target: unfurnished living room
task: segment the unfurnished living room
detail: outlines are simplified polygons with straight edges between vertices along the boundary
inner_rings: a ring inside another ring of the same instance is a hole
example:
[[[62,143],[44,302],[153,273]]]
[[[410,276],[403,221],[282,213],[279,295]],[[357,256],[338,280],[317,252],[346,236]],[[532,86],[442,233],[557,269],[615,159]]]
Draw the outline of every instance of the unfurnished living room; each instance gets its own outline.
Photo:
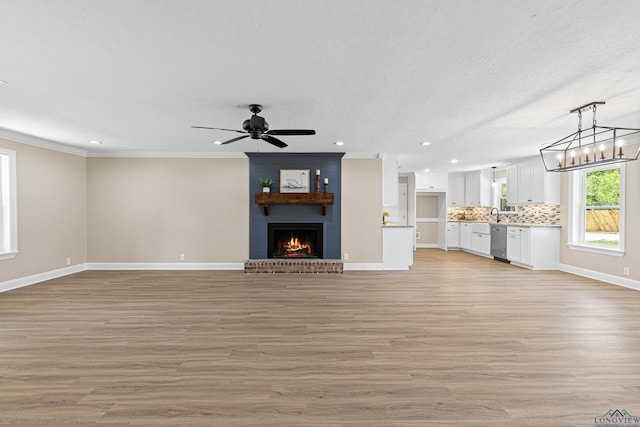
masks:
[[[343,0],[95,0],[0,0],[0,425],[21,426],[640,426],[640,224],[640,82],[640,2],[633,0],[485,0]]]

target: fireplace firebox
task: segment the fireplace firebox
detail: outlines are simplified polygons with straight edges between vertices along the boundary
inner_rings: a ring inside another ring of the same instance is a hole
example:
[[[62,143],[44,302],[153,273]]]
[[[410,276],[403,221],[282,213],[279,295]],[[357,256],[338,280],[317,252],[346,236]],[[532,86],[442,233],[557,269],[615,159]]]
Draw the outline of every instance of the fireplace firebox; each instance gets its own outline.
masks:
[[[268,223],[268,258],[323,258],[323,223]]]

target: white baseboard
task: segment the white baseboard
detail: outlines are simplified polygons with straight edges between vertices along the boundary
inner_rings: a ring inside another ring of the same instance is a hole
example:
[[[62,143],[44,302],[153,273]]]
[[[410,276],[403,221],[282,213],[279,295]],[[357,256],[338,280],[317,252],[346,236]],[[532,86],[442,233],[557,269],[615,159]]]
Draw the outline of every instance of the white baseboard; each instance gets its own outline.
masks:
[[[88,263],[88,270],[244,270],[244,263],[187,263],[183,262],[177,263],[148,262],[142,263],[131,263],[123,262],[121,263]]]
[[[88,270],[244,270],[244,263],[85,263],[76,265],[23,277],[2,282],[0,282],[0,292],[3,292],[72,274]]]
[[[343,267],[344,271],[383,271],[383,263],[344,263]]]
[[[87,264],[83,263],[54,270],[23,277],[3,282],[0,282],[0,293],[45,281],[72,274],[87,270]]]
[[[561,271],[569,273],[612,284],[637,290],[640,290],[640,281],[635,280],[613,275],[564,264],[560,264],[558,268]]]

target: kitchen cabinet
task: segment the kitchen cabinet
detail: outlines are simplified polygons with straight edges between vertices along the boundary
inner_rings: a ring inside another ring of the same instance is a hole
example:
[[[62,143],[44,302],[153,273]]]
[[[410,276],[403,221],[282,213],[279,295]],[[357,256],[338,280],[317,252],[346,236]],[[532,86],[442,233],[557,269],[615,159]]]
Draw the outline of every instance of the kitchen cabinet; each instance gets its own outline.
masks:
[[[447,222],[447,248],[460,248],[460,230],[459,223],[455,222]]]
[[[416,174],[416,181],[415,183],[416,191],[421,192],[447,192],[447,174],[427,173],[422,174]]]
[[[383,226],[383,270],[408,270],[413,263],[414,241],[414,228],[411,226]]]
[[[482,170],[476,171],[465,174],[465,206],[491,206],[491,179],[490,175],[487,171]]]
[[[490,227],[488,223],[472,223],[471,234],[471,250],[480,254],[485,255],[490,255],[490,250],[491,244]]]
[[[541,160],[532,162],[519,164],[507,170],[507,204],[512,205],[543,204],[560,204],[560,174],[546,172],[544,165]]]
[[[560,227],[536,227],[507,226],[507,258],[512,264],[536,270],[558,270],[559,260]]]
[[[471,250],[478,253],[485,255],[490,255],[490,235],[483,234],[477,233],[472,233],[472,245]]]
[[[472,250],[472,223],[459,223],[460,228],[459,232],[460,242],[460,247],[463,249]]]
[[[507,259],[512,262],[529,265],[530,263],[529,248],[530,244],[529,231],[529,227],[507,227]]]
[[[447,206],[456,207],[461,207],[465,206],[465,175],[460,173],[452,173],[448,175],[447,192]]]
[[[507,205],[518,205],[518,166],[512,166],[507,169],[507,192],[506,197],[507,201]]]

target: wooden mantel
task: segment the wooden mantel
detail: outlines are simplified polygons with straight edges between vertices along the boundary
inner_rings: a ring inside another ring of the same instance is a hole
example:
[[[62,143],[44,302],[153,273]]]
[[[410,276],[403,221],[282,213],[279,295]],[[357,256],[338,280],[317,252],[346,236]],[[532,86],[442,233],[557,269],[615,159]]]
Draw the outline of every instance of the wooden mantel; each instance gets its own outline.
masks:
[[[255,192],[255,203],[261,205],[262,205],[265,217],[269,215],[269,205],[274,204],[317,204],[322,206],[322,215],[326,217],[326,208],[328,204],[334,204],[334,193],[314,192],[316,193],[271,193]]]

